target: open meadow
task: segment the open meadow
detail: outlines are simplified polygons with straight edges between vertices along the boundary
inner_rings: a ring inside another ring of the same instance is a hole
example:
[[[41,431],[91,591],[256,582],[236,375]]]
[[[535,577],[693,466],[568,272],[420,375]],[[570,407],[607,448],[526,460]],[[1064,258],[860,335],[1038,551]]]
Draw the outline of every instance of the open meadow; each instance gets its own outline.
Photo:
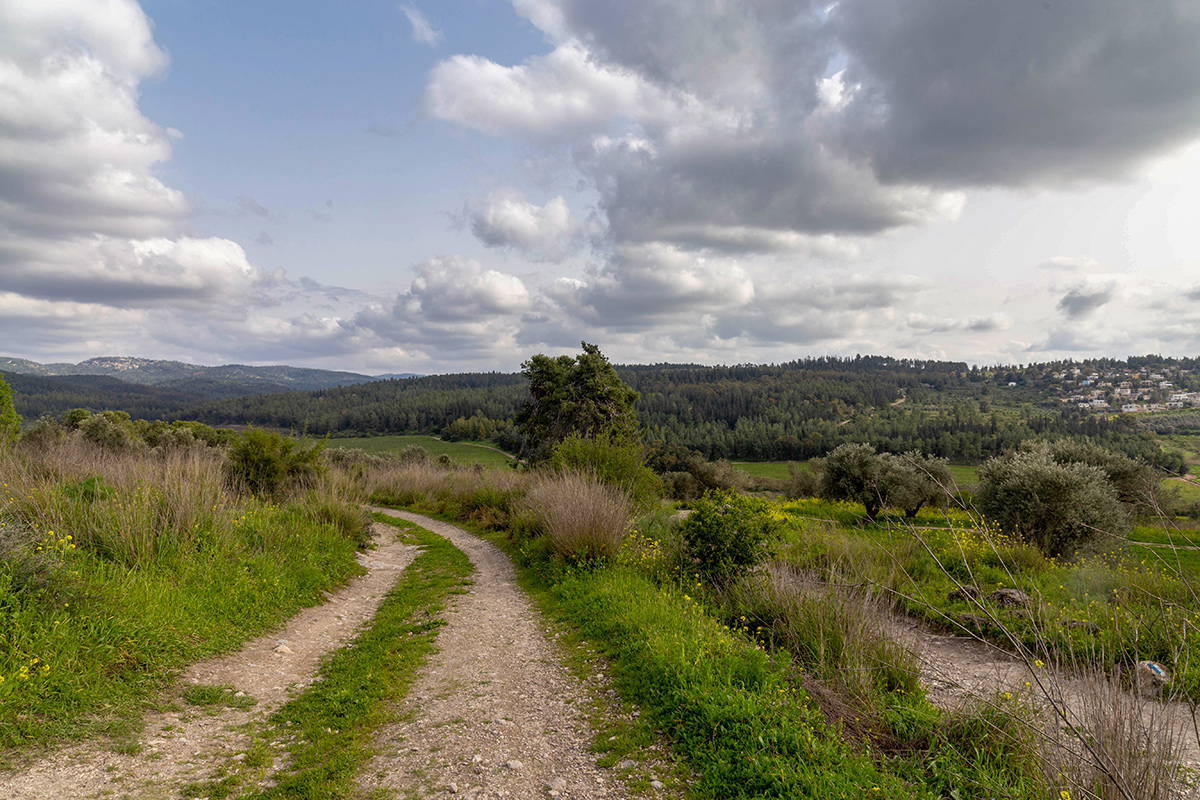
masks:
[[[488,444],[468,442],[446,442],[437,437],[425,435],[388,435],[356,438],[332,438],[327,441],[330,447],[355,449],[372,454],[398,454],[411,447],[419,447],[435,458],[444,454],[463,466],[478,463],[490,468],[511,468],[513,457]]]

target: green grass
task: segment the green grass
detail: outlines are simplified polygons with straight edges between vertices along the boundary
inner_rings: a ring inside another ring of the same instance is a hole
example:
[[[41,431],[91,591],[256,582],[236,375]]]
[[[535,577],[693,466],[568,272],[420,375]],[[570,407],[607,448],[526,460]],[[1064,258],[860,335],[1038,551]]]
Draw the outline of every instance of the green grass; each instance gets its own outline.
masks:
[[[408,447],[420,446],[435,458],[446,453],[456,462],[462,464],[480,463],[489,468],[511,467],[512,458],[506,454],[483,444],[464,442],[445,442],[433,436],[421,435],[394,435],[386,436],[355,438],[334,438],[329,440],[329,447],[342,447],[358,449],[372,454],[397,453]]]
[[[301,508],[271,506],[251,500],[233,509],[218,509],[218,515],[236,514],[228,534],[188,553],[132,564],[73,542],[87,537],[37,522],[37,504],[14,511],[22,498],[12,499],[0,522],[12,531],[29,524],[14,518],[34,519],[29,552],[10,551],[0,562],[0,675],[0,746],[12,747],[108,729],[122,736],[128,732],[122,720],[131,720],[155,692],[167,686],[188,663],[229,650],[278,624],[301,608],[320,602],[321,593],[361,571],[354,558],[356,545],[331,526],[314,522]],[[118,490],[111,499],[90,502],[118,506],[127,497]]]
[[[978,483],[978,467],[970,465],[952,465],[949,466],[952,477],[960,489],[970,485],[974,485]]]
[[[1200,485],[1195,484],[1188,481],[1178,480],[1164,480],[1161,485],[1168,493],[1177,493],[1180,501],[1185,504],[1188,504],[1200,501]]]
[[[776,479],[785,479],[790,478],[786,462],[732,462],[734,469],[743,472],[752,477],[760,477]],[[800,467],[805,470],[809,469],[808,463],[801,463]]]
[[[951,527],[912,527],[891,519],[880,525],[855,524],[851,505],[803,501],[783,507],[796,520],[788,536],[787,559],[833,582],[875,586],[906,612],[944,629],[962,632],[958,615],[995,616],[977,632],[1005,648],[1022,647],[1030,656],[1078,667],[1097,666],[1105,670],[1147,659],[1164,663],[1175,676],[1173,687],[1191,699],[1200,699],[1200,667],[1188,657],[1200,644],[1200,551],[1151,547],[1136,542],[1195,542],[1197,537],[1144,527],[1135,529],[1132,541],[1112,553],[1066,562],[1044,557],[1033,547],[997,534],[984,534],[958,512],[950,515]],[[1031,615],[1021,616],[991,605],[947,599],[956,582],[978,586],[985,596],[1000,587],[1018,588],[1037,599]],[[1073,619],[1098,625],[1097,634],[1064,624]]]
[[[291,760],[286,771],[275,776],[277,786],[245,795],[254,798],[339,798],[357,796],[356,777],[374,752],[377,729],[396,718],[399,701],[403,699],[435,641],[448,595],[464,592],[473,568],[466,556],[442,537],[388,515],[374,515],[375,520],[396,526],[405,540],[424,548],[385,597],[370,626],[349,645],[337,651],[320,672],[323,680],[314,683],[273,715],[273,738],[287,742]]]
[[[732,462],[735,469],[739,470],[753,477],[762,477],[778,479],[789,479],[788,462]],[[978,483],[978,467],[967,465],[950,465],[951,474],[960,488],[970,485]],[[810,464],[806,462],[798,462],[798,466],[803,470],[811,470]]]

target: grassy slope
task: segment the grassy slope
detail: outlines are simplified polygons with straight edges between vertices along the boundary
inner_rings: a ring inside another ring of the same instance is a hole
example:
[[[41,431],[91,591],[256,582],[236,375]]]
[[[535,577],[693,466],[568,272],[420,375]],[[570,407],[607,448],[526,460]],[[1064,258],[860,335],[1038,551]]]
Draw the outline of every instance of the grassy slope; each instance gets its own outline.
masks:
[[[389,453],[397,453],[410,446],[421,446],[435,458],[442,454],[447,454],[459,464],[481,463],[488,467],[509,467],[512,462],[511,457],[502,452],[484,445],[466,442],[445,442],[435,437],[424,435],[400,435],[357,438],[333,438],[329,440],[329,446],[359,449],[372,454]]]

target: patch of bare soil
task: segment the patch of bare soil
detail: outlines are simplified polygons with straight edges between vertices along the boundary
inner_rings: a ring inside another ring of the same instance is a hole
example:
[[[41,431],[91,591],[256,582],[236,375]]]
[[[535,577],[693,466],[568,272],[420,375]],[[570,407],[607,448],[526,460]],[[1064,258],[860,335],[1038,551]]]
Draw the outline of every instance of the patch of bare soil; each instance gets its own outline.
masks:
[[[543,633],[539,615],[517,586],[511,562],[495,547],[452,525],[405,512],[386,511],[444,536],[467,555],[478,570],[469,593],[455,599],[437,639],[437,653],[431,656],[403,704],[404,719],[381,733],[378,755],[364,772],[363,789],[388,789],[403,797],[460,796],[475,799],[507,797],[622,798],[629,795],[620,770],[600,768],[589,747],[593,734],[582,705],[589,689],[560,663],[554,643]]]
[[[15,800],[106,797],[177,798],[189,783],[211,779],[215,769],[245,757],[252,722],[260,721],[313,680],[323,656],[344,644],[371,618],[402,570],[413,560],[417,549],[396,541],[394,529],[376,525],[376,549],[359,555],[359,561],[368,571],[328,598],[326,604],[301,611],[280,631],[249,642],[238,653],[192,665],[180,682],[181,690],[192,684],[228,685],[245,697],[229,697],[234,706],[251,698],[258,702],[249,708],[188,706],[180,701],[177,709],[149,715],[139,747],[131,754],[114,752],[92,742],[70,746],[11,772],[0,773],[0,797]]]

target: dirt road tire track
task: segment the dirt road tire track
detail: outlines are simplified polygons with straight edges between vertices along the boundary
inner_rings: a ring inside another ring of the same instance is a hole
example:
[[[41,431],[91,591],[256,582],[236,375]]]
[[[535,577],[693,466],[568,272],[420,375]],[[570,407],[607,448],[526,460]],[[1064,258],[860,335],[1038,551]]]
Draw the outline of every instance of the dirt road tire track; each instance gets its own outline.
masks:
[[[624,798],[629,794],[615,770],[598,767],[589,746],[594,735],[582,704],[588,689],[562,665],[556,648],[543,632],[539,615],[517,585],[511,562],[496,547],[453,525],[411,513],[391,510],[385,512],[416,523],[449,540],[469,557],[477,570],[469,593],[455,599],[437,639],[437,650],[421,671],[403,706],[404,719],[380,733],[379,753],[361,777],[364,790],[389,789],[401,797],[460,796],[476,800],[504,797]]]
[[[346,643],[372,616],[402,571],[414,558],[418,549],[396,541],[394,528],[376,525],[376,549],[359,555],[359,561],[369,572],[352,580],[324,604],[303,610],[289,620],[285,628],[249,642],[240,651],[224,657],[194,664],[182,677],[180,684],[231,685],[259,702],[249,709],[224,708],[211,713],[190,706],[149,715],[137,753],[117,753],[93,741],[73,745],[10,772],[0,773],[0,798],[7,800],[43,800],[47,798],[92,798],[96,797],[177,798],[187,784],[211,778],[213,770],[228,763],[248,747],[247,724],[261,720],[314,679],[323,656]]]

